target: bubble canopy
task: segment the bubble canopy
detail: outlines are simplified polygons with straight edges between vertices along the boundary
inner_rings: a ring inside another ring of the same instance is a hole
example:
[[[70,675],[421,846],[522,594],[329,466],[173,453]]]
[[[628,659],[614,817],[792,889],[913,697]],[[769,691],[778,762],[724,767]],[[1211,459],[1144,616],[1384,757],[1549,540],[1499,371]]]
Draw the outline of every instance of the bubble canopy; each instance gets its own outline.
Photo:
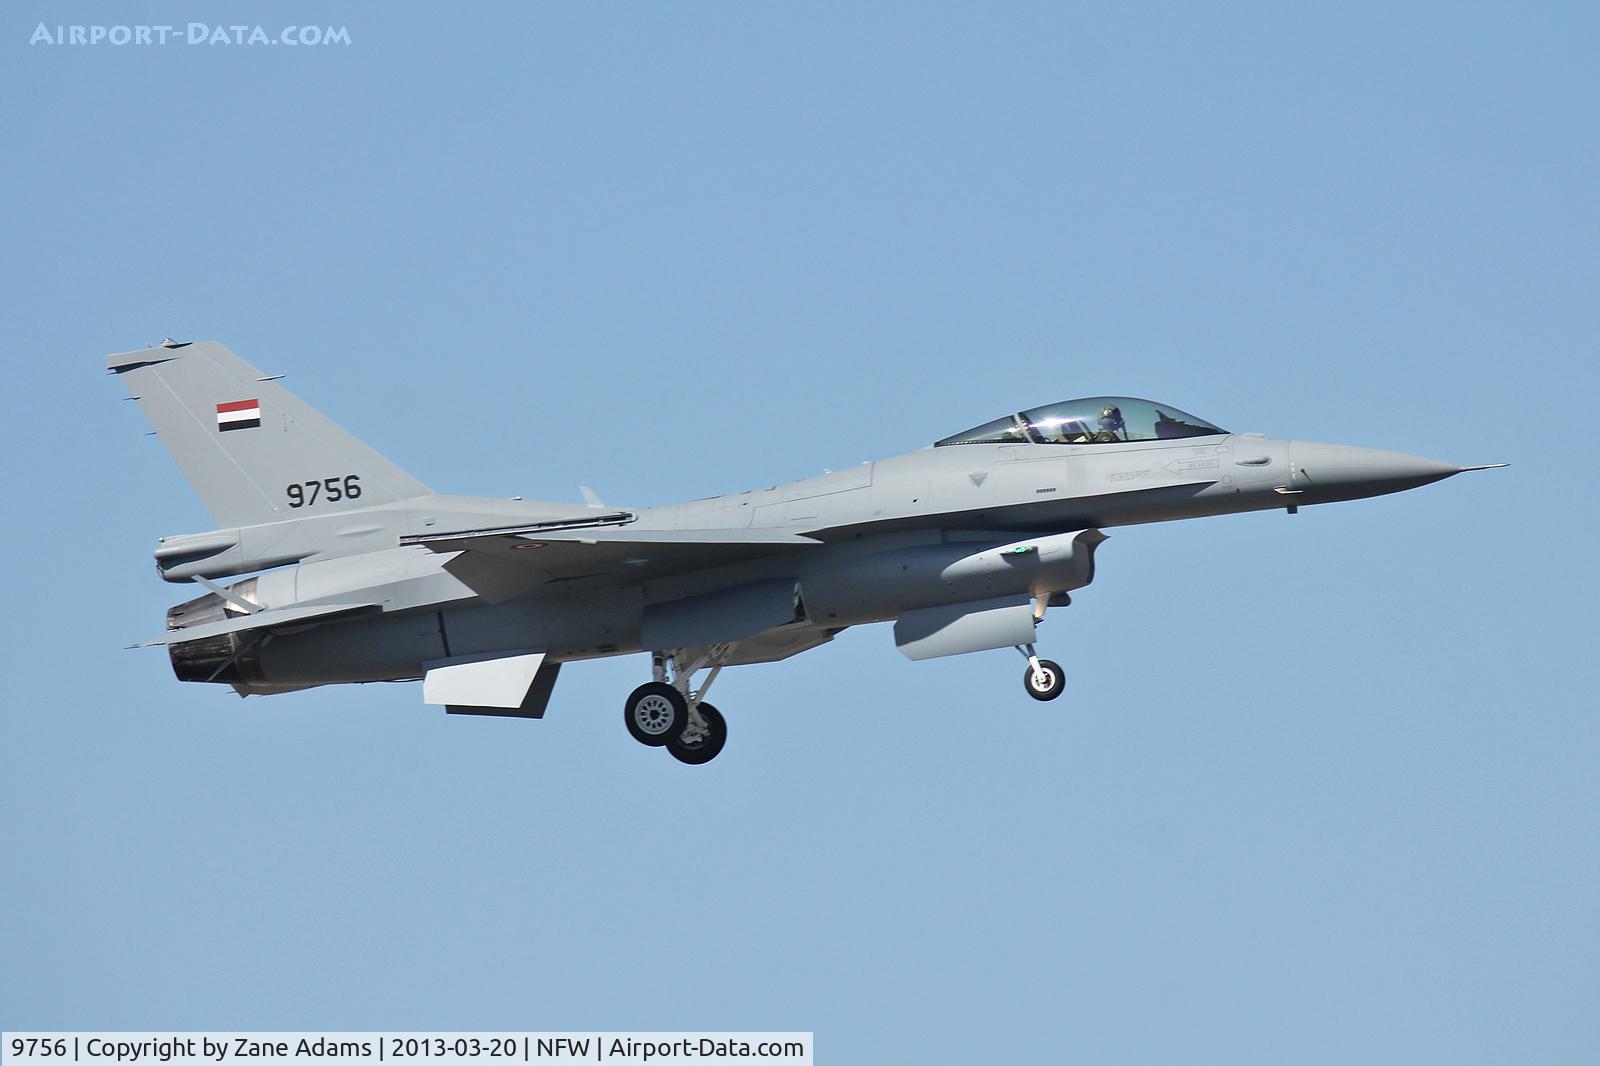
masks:
[[[999,443],[1022,444],[1100,444],[1166,440],[1226,434],[1225,430],[1172,406],[1133,397],[1104,396],[1067,400],[1007,416],[935,442],[935,446]]]

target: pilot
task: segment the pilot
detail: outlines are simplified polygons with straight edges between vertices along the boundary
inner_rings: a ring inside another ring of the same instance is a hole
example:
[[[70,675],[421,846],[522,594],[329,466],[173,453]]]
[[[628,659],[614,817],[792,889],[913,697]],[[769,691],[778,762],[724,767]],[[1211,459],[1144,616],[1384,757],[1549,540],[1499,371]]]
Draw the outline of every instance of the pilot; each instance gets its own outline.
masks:
[[[1098,417],[1098,430],[1093,437],[1094,442],[1116,442],[1126,440],[1125,421],[1119,407],[1108,403],[1101,410]]]

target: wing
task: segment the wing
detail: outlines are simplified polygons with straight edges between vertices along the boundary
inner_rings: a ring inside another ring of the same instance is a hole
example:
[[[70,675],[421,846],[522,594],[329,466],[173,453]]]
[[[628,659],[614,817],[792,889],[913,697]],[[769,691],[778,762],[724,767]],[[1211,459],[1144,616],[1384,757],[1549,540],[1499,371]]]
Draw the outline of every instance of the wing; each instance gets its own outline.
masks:
[[[613,527],[561,530],[498,530],[465,535],[443,534],[404,538],[403,543],[419,544],[439,553],[460,553],[444,567],[489,602],[496,603],[540,591],[561,592],[630,585],[638,582],[818,547],[822,542],[792,533],[762,530],[641,530]]]

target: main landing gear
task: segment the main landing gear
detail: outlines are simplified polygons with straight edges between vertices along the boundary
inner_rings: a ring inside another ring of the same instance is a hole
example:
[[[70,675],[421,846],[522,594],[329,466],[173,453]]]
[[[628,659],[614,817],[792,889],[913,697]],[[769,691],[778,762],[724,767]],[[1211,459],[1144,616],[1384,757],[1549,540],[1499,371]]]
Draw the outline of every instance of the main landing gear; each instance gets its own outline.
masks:
[[[684,666],[686,656],[682,650],[653,654],[652,661],[654,679],[634,690],[625,703],[625,725],[634,739],[650,747],[665,747],[674,758],[686,764],[697,765],[711,761],[724,748],[727,732],[725,719],[715,707],[703,701],[705,696],[735,646],[729,643],[714,645]],[[698,688],[692,686],[693,675],[705,667],[710,671]]]

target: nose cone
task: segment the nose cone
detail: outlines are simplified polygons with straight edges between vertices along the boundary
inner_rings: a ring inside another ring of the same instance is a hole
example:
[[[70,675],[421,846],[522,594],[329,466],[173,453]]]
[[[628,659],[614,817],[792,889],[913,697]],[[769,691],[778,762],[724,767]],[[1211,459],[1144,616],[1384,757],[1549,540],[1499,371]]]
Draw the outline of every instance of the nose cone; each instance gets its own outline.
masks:
[[[1437,460],[1399,453],[1341,445],[1295,441],[1290,444],[1292,488],[1300,491],[1301,501],[1308,503],[1356,499],[1406,490],[1435,482],[1462,472],[1462,467]]]

